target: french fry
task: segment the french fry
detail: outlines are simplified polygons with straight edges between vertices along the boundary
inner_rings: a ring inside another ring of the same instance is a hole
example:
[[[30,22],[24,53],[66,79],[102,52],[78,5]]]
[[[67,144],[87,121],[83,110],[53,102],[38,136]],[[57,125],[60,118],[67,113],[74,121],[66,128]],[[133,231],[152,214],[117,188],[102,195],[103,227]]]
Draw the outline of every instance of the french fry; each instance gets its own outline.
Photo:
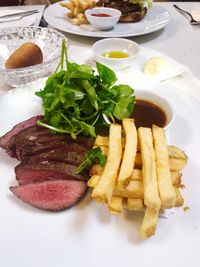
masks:
[[[142,176],[142,170],[140,169],[133,169],[132,171],[131,180],[142,180],[143,179]]]
[[[174,146],[167,146],[165,135],[163,129],[154,125],[152,129],[140,127],[138,131],[138,142],[136,142],[135,133],[137,136],[137,132],[128,136],[129,131],[124,125],[125,134],[121,136],[120,155],[122,158],[116,160],[117,149],[113,151],[111,144],[117,143],[114,134],[107,137],[97,136],[94,147],[100,147],[104,155],[107,156],[107,162],[105,168],[97,164],[93,165],[90,171],[90,178],[87,183],[89,187],[93,188],[92,197],[98,201],[106,203],[111,214],[121,214],[123,210],[123,201],[128,210],[133,211],[145,211],[143,221],[141,227],[141,234],[142,238],[147,238],[155,234],[158,218],[160,208],[168,208],[176,206],[183,206],[184,200],[179,189],[181,182],[181,171],[187,163],[187,156],[185,152]],[[133,144],[134,146],[135,159],[133,158]],[[123,122],[131,122],[127,119]],[[121,161],[121,169],[119,166]],[[114,170],[118,169],[118,173]],[[162,203],[160,198],[162,195]]]
[[[169,158],[169,163],[171,172],[172,171],[180,171],[185,167],[187,163],[187,159],[173,158]]]
[[[97,175],[102,175],[104,168],[105,167],[103,167],[98,164],[95,164],[91,167],[90,172],[90,176]]]
[[[155,152],[156,158],[156,166],[157,172],[158,186],[161,203],[162,208],[170,208],[174,206],[175,204],[175,199],[176,197],[172,182],[169,163],[168,149],[167,144],[165,133],[163,128],[153,125],[152,128],[154,143]]]
[[[68,18],[73,19],[74,18],[74,14],[71,12],[70,12],[67,14]]]
[[[184,202],[183,196],[182,195],[179,189],[180,188],[175,187],[174,188],[176,195],[175,205],[176,207],[183,206]]]
[[[125,131],[126,141],[123,157],[119,173],[118,178],[118,188],[121,189],[128,185],[129,181],[130,183],[132,173],[133,171],[137,149],[137,131],[133,120],[131,119],[123,119],[123,122],[122,120],[124,131]]]
[[[175,146],[169,145],[168,148],[168,153],[170,158],[184,159],[187,160],[187,156],[184,151]],[[95,140],[94,147],[100,146],[98,147],[105,147],[102,149],[106,149],[104,148],[108,147],[108,137],[98,135],[96,139]],[[122,138],[122,148],[126,147],[125,146],[125,138]],[[138,145],[137,150],[137,152],[140,153],[140,150]],[[106,150],[105,151],[106,153]]]
[[[142,164],[143,164],[142,169],[143,178],[144,192],[144,204],[148,207],[152,208],[153,209],[159,209],[160,207],[160,199],[158,193],[157,177],[156,172],[155,154],[153,146],[153,139],[151,129],[149,128],[140,127],[138,130],[140,146],[141,146],[141,150]]]
[[[159,210],[160,209],[154,209],[147,207],[145,211],[144,217],[143,220],[141,227],[141,236],[144,240],[145,239],[155,234],[156,229],[157,225]]]
[[[100,175],[94,175],[92,176],[91,176],[89,180],[87,182],[88,187],[95,188],[97,185],[100,179]]]
[[[181,183],[181,179],[182,173],[180,171],[176,171],[174,172],[172,171],[170,172],[172,183],[174,186],[179,187]],[[131,180],[140,180],[144,179],[142,177],[142,170],[140,169],[133,169],[132,176],[131,175]]]
[[[103,136],[97,135],[97,136],[94,143],[94,147],[108,147],[109,138],[105,136]],[[125,142],[126,142],[125,138],[122,137],[122,148],[126,147],[125,146]]]
[[[68,18],[70,18],[72,23],[76,25],[87,24],[88,24],[88,22],[84,14],[85,10],[89,9],[90,8],[95,6],[96,4],[97,3],[93,0],[71,0],[68,2],[62,2],[59,4],[63,7],[64,7],[71,11],[68,13],[67,14]]]
[[[111,124],[109,134],[109,148],[107,160],[105,167],[99,182],[95,188],[93,189],[92,196],[94,198],[98,201],[108,202],[109,203],[111,199],[114,187],[116,183],[122,155],[121,133],[121,126],[116,124]]]
[[[172,145],[168,145],[168,152],[170,157],[174,158],[178,158],[187,159],[187,156],[184,151],[183,151],[177,147]],[[102,136],[98,135],[95,140],[94,145],[95,146],[99,146],[108,147],[108,142],[109,138],[105,136]],[[126,141],[125,138],[122,137],[122,148],[126,147],[125,146]],[[140,151],[140,149],[138,145],[137,150],[139,153]]]
[[[131,181],[130,182],[126,188],[121,189],[115,188],[112,195],[119,196],[127,198],[135,198],[142,199],[144,194],[143,193],[143,182],[141,181],[133,181],[135,180]]]
[[[96,2],[93,0],[88,0],[88,8],[90,9],[96,6]]]
[[[138,180],[140,181],[133,181],[129,187],[122,190],[118,190],[117,188],[114,189],[113,196],[123,197],[128,199],[127,202],[128,205],[128,201],[130,198],[130,207],[131,205],[133,206],[142,201],[143,204],[143,186],[142,181]],[[174,188],[176,195],[176,196],[175,206],[182,206],[184,202],[184,200],[180,192],[180,191],[175,184]],[[87,185],[92,188],[95,188],[97,185],[100,179],[100,176],[98,175],[94,175],[88,180]],[[137,208],[133,209],[136,210],[136,209]]]
[[[174,158],[170,157],[169,160],[169,162],[170,170],[176,172],[176,171],[180,171],[185,167],[187,163],[187,159],[185,157],[184,159],[180,158]],[[139,168],[138,169],[142,167],[142,163],[141,154],[139,153],[136,154],[135,164],[135,168]]]
[[[171,171],[171,175],[172,183],[174,186],[179,187],[181,183],[181,181],[182,173],[180,171],[176,171],[176,172]]]
[[[80,0],[79,2],[79,6],[80,6],[82,11],[83,11],[89,8],[89,1]]]
[[[178,171],[176,172],[171,171],[170,174],[171,174],[172,184],[177,187],[179,187],[181,183],[181,176],[182,176],[181,172]],[[90,179],[94,177],[92,176],[101,176],[103,172],[104,167],[103,167],[98,164],[94,164],[96,165],[93,165],[90,171],[90,175],[91,177]],[[131,176],[131,180],[136,180],[141,181],[143,179],[142,176],[142,170],[140,169],[133,169],[132,175]]]
[[[63,7],[68,8],[68,10],[70,5],[71,7],[71,2],[60,2],[59,4]]]
[[[170,145],[169,147],[168,145],[168,149],[169,157],[173,158],[182,159],[186,159],[187,161],[187,156],[184,151],[181,150],[175,146]]]
[[[109,204],[108,203],[108,208],[110,212],[111,213],[115,215],[118,215],[122,213],[123,207],[122,202],[123,204],[123,198],[119,196],[112,196],[112,197]]]
[[[142,162],[141,153],[137,153],[136,155],[135,162],[135,168],[139,168],[138,169],[142,168]]]
[[[77,15],[80,13],[78,7],[75,6],[73,10],[74,15],[77,19]]]
[[[72,18],[72,21],[74,25],[80,25],[80,20],[79,19],[75,17],[76,18]]]
[[[135,211],[142,211],[144,210],[144,206],[143,201],[142,199],[138,199],[128,198],[127,201],[127,206],[128,210]]]
[[[119,190],[117,187],[114,187],[113,194],[115,196],[119,196],[127,198],[134,198],[143,199],[143,184],[142,180],[140,181],[133,181],[135,180],[131,181],[127,187]],[[88,181],[87,184],[89,187],[94,188],[97,186],[100,180],[101,176],[97,175],[93,175]]]
[[[78,7],[79,5],[79,0],[69,0],[75,5],[73,6]]]
[[[186,166],[187,162],[187,156],[183,158],[176,158],[170,157],[171,155],[169,154],[169,160],[170,170],[176,172],[176,171],[180,171]],[[135,163],[135,168],[139,168],[138,169],[142,167],[142,163],[141,154],[139,153],[136,154]],[[107,156],[108,152],[108,147],[104,146],[101,146],[102,154],[105,156]],[[171,153],[173,153],[173,149],[172,148]],[[183,155],[184,154],[180,155],[183,156]],[[98,146],[93,146],[96,147]]]

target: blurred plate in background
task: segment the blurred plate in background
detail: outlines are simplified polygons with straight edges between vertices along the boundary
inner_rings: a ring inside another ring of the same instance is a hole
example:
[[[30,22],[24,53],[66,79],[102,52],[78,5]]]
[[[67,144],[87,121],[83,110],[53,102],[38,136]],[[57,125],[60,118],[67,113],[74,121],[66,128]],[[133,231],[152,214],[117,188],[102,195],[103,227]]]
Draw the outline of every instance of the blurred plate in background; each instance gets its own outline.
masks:
[[[78,26],[73,24],[65,14],[69,11],[65,8],[61,7],[59,3],[51,5],[45,10],[44,15],[45,20],[52,26],[62,31],[78,35],[94,37],[125,37],[136,36],[154,32],[166,26],[170,19],[170,15],[168,11],[164,8],[158,4],[154,4],[152,8],[150,8],[144,18],[140,21],[136,23],[118,23],[110,30],[102,31],[95,29],[92,25],[86,24]]]

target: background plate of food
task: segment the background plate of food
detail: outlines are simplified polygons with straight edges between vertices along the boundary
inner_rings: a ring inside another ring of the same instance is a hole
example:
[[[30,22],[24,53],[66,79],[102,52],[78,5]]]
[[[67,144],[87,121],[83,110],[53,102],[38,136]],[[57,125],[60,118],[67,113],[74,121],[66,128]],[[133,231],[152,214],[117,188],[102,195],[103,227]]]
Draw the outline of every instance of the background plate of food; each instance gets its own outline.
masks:
[[[157,31],[165,27],[170,20],[170,15],[168,11],[164,8],[158,4],[152,4],[147,1],[133,1],[138,3],[137,4],[129,3],[121,1],[122,4],[115,4],[120,2],[111,1],[105,5],[102,0],[96,3],[94,0],[72,0],[54,4],[50,6],[45,10],[44,15],[45,20],[52,26],[62,31],[70,33],[84,36],[97,37],[123,37],[136,36],[145,34]],[[84,14],[85,10],[98,6],[96,5],[115,8],[119,9],[122,13],[120,20],[113,28],[109,30],[103,31],[98,30],[88,23],[86,19]],[[109,5],[107,4],[112,3]]]

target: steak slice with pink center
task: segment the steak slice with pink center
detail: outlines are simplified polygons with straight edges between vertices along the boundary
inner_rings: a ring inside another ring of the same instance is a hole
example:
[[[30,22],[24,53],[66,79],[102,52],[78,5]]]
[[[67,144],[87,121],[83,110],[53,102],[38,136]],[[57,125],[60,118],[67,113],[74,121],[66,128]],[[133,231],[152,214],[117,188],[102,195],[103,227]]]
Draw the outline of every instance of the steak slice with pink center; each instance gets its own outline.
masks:
[[[56,180],[54,181],[47,181],[39,183],[30,184],[18,186],[11,186],[10,189],[13,193],[16,196],[23,201],[29,204],[34,207],[44,210],[55,211],[60,211],[70,207],[74,205],[80,199],[85,195],[87,188],[86,182],[81,181],[69,180]]]
[[[76,175],[75,172],[77,166],[69,164],[62,162],[53,162],[43,161],[45,162],[23,163],[23,162],[17,166],[15,168],[16,178],[20,185],[37,182],[42,182],[46,180],[58,180],[62,179],[71,180],[79,180],[86,181],[88,177],[88,173],[86,172]]]

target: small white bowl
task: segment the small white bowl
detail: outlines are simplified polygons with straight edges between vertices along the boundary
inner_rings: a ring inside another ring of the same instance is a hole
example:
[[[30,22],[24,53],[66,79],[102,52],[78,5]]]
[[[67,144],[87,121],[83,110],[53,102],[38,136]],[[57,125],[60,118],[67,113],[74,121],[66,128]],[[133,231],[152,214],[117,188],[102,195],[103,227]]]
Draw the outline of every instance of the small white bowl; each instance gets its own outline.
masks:
[[[117,70],[122,69],[131,65],[138,54],[140,50],[139,45],[135,42],[127,39],[121,38],[106,38],[108,39],[103,39],[94,43],[92,47],[96,60],[109,67],[112,69]],[[104,52],[105,53],[110,51],[117,51],[124,52],[128,54],[128,57],[120,58],[111,58],[103,56]]]
[[[168,100],[161,97],[155,93],[147,91],[148,90],[137,90],[136,92],[135,90],[136,101],[139,100],[145,100],[155,104],[159,107],[160,107],[163,112],[165,113],[166,117],[166,123],[164,127],[165,131],[169,129],[173,123],[175,118],[175,113],[172,105]]]
[[[85,15],[90,24],[94,26],[96,29],[103,30],[108,30],[112,28],[119,20],[122,12],[116,9],[103,7],[95,7],[97,8],[88,9],[85,11]],[[92,14],[106,14],[110,16],[96,16]]]

